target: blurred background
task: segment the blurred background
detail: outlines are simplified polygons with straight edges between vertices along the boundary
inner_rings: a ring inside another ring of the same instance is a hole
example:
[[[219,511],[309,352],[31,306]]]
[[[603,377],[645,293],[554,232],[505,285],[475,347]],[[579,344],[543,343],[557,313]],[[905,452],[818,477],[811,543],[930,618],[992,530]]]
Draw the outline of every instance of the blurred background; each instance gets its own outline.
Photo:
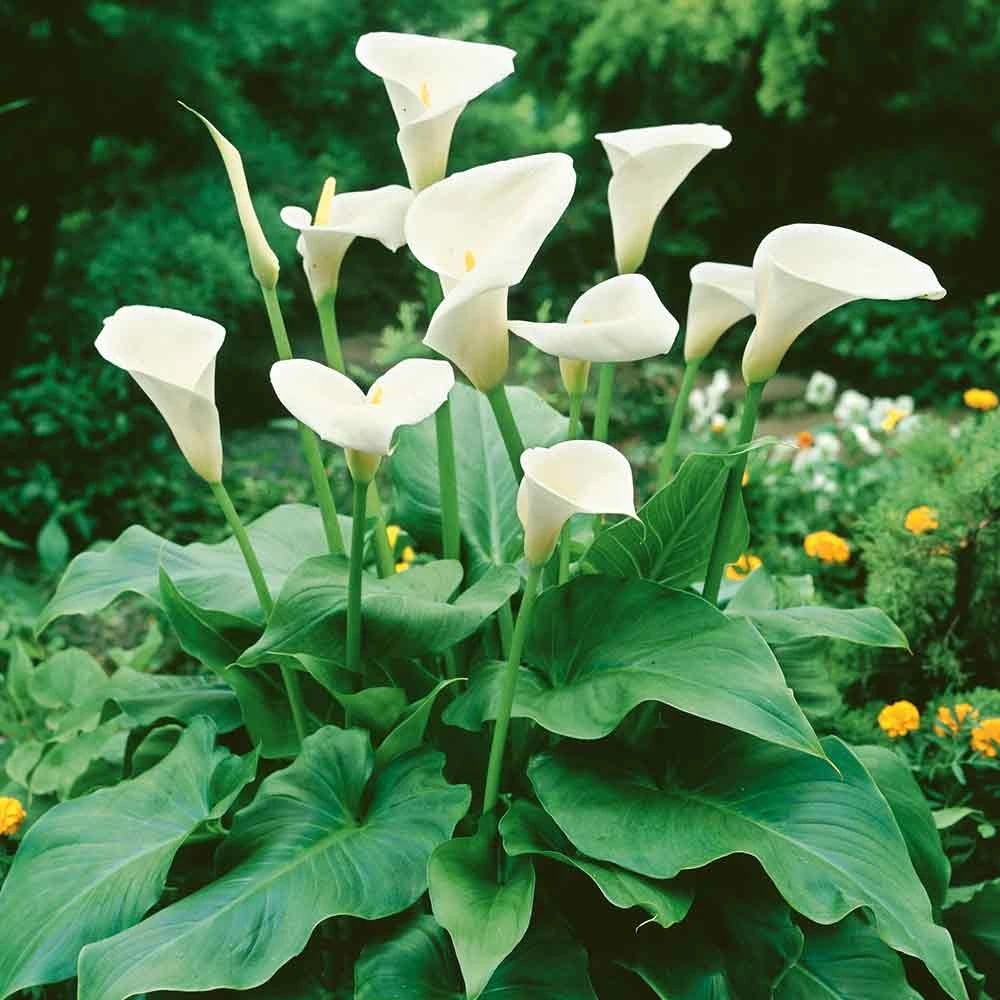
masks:
[[[0,540],[33,544],[40,528],[56,523],[74,549],[138,519],[180,537],[198,485],[177,458],[154,410],[123,373],[100,362],[92,345],[104,317],[128,302],[171,306],[217,319],[229,330],[218,368],[218,390],[228,445],[280,415],[266,378],[273,347],[221,162],[202,126],[175,103],[180,98],[212,118],[242,152],[262,223],[283,264],[281,294],[294,344],[318,357],[314,316],[291,233],[277,218],[283,204],[313,207],[325,176],[335,174],[340,192],[406,181],[383,85],[353,58],[358,35],[381,28],[504,43],[517,50],[516,74],[470,105],[455,130],[450,169],[556,148],[574,156],[579,178],[575,200],[511,303],[512,316],[560,315],[585,286],[611,274],[613,259],[605,195],[609,169],[594,132],[676,122],[716,122],[732,130],[734,144],[702,162],[666,207],[644,268],[673,313],[684,319],[690,266],[703,259],[749,264],[756,244],[772,228],[792,221],[834,222],[876,235],[930,262],[950,294],[942,303],[856,304],[825,319],[788,359],[792,370],[824,369],[866,392],[913,395],[927,407],[970,385],[995,385],[1000,353],[1000,290],[996,246],[1000,136],[1000,20],[994,0],[495,0],[485,3],[432,0],[173,0],[117,2],[2,0],[0,247]],[[374,365],[423,331],[425,290],[412,257],[359,241],[346,259],[339,302],[341,335],[379,344]],[[257,462],[296,448],[292,437],[252,438]],[[735,364],[741,340],[727,348]]]

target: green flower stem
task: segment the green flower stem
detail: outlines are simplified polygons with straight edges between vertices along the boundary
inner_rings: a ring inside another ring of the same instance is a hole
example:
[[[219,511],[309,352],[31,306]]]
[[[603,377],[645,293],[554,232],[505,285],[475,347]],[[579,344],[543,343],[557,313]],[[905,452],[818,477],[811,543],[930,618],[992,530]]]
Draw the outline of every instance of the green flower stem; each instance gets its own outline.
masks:
[[[593,434],[593,439],[605,443],[608,439],[610,410],[613,394],[615,366],[613,362],[605,362],[600,365],[598,388]]]
[[[504,602],[499,609],[497,613],[498,626],[500,637],[501,650],[504,657],[509,655],[513,637],[514,625],[513,616],[509,602]]]
[[[688,406],[688,400],[703,358],[695,358],[686,363],[681,384],[669,422],[669,426],[659,464],[658,488],[662,488],[672,476],[677,444]]]
[[[315,303],[319,320],[325,357],[328,365],[342,373],[346,371],[337,327],[335,303],[337,292],[333,291]]]
[[[730,533],[737,512],[743,475],[748,460],[745,450],[735,461],[727,477],[719,521],[709,561],[702,593],[705,598],[713,603],[717,603],[724,567],[723,546]],[[743,447],[750,443],[755,429],[761,396],[766,382],[750,383],[747,389],[739,432],[738,446]]]
[[[364,545],[367,503],[369,483],[355,478],[354,482],[352,516],[353,525],[350,555],[347,620],[347,635],[346,668],[353,673],[359,672],[360,666],[362,579],[364,556]]]
[[[562,584],[568,581],[569,574],[571,539],[570,521],[567,520],[560,532],[559,551],[558,583]],[[580,436],[581,426],[582,393],[572,393],[570,397],[569,425],[567,435],[567,440],[573,440]]]
[[[318,439],[314,432],[299,422],[301,447],[309,469],[314,491],[323,521],[325,535],[329,551],[334,554],[345,554],[344,545],[331,488],[323,463]],[[262,286],[261,289],[272,331],[277,353],[280,360],[290,360],[293,356],[291,346],[275,289]]]
[[[521,657],[543,569],[543,565],[531,565],[514,632],[504,677],[500,703],[493,733],[484,792],[483,812],[484,816],[492,813],[498,803],[503,760],[517,683]]]
[[[267,617],[271,614],[274,604],[263,570],[247,533],[227,491],[221,481],[209,485],[236,540],[248,569],[261,607]],[[296,731],[300,744],[307,734],[306,711],[298,675],[291,669],[283,666],[280,668]]]
[[[392,548],[389,543],[386,520],[382,501],[374,478],[368,485],[367,500],[367,510],[371,512],[375,520],[375,526],[373,536],[378,574],[381,579],[392,576],[395,570],[395,561]]]
[[[520,461],[524,445],[506,394],[504,384],[501,382],[485,394],[492,408],[511,463],[516,481],[520,481],[522,477],[522,471]]]
[[[435,413],[442,529],[442,553],[444,558],[458,560],[460,556],[460,532],[457,470],[450,400],[446,399]]]

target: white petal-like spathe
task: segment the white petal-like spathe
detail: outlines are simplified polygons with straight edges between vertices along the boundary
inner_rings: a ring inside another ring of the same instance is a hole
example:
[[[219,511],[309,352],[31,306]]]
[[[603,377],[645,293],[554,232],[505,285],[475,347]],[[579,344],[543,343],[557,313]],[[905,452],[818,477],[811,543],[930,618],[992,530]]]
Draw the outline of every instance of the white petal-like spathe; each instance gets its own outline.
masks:
[[[509,330],[547,353],[565,359],[595,362],[631,362],[669,352],[680,325],[662,303],[648,279],[638,273],[617,276],[593,286],[579,297],[570,310],[566,323],[509,322]]]
[[[405,226],[406,241],[419,261],[440,276],[446,295],[430,322],[425,342],[456,364],[477,387],[486,392],[503,380],[508,359],[507,289],[521,281],[543,242],[569,204],[576,181],[571,157],[554,152],[483,165],[448,177],[417,195],[407,215]]]
[[[343,258],[354,239],[359,237],[375,239],[394,252],[405,243],[404,221],[414,195],[408,188],[398,185],[390,185],[375,190],[344,193],[333,197],[328,204],[326,221],[316,226],[307,210],[292,206],[285,207],[280,214],[283,222],[301,233],[297,248],[301,256],[314,301],[318,302],[336,291]]]
[[[668,200],[697,164],[712,150],[724,148],[731,143],[731,134],[720,125],[684,124],[631,129],[613,133],[603,133],[596,136],[605,148],[614,174],[607,189],[617,265],[620,273],[636,271],[644,260],[656,219]]]
[[[525,533],[524,551],[529,562],[537,565],[545,562],[554,549],[563,525],[574,513],[615,514],[636,517],[632,471],[627,459],[610,445],[594,441],[574,440],[560,443],[548,448],[529,448],[521,455],[524,474],[517,496],[517,511]]]
[[[357,43],[356,56],[364,67],[383,79],[399,126],[397,139],[411,188],[420,191],[444,177],[455,123],[467,103],[512,73],[515,51],[501,46],[406,33],[376,32],[363,35]]]
[[[929,266],[918,259],[879,240],[852,230],[820,224],[795,224],[776,229],[761,241],[754,258],[756,326],[750,337],[743,358],[743,376],[748,383],[764,381],[776,372],[786,352],[803,330],[825,314],[846,303],[862,299],[902,300],[914,298],[940,299],[946,292]]]
[[[293,359],[276,362],[271,368],[271,382],[280,401],[294,417],[313,429],[321,438],[344,448],[370,455],[382,456],[391,453],[393,434],[399,426],[417,423],[429,416],[443,403],[454,381],[453,371],[446,362],[412,359],[400,363],[375,382],[367,395],[347,376],[320,363],[303,359]]]
[[[691,288],[685,334],[684,352],[685,362],[703,358],[710,353],[722,335],[740,320],[752,314],[754,310],[754,275],[752,267],[712,262],[703,262],[694,266],[690,272]]]
[[[252,271],[260,284],[269,289],[276,288],[279,272],[278,258],[267,242],[252,202],[241,156],[238,150],[209,120],[189,106],[179,102],[185,108],[201,120],[219,149],[235,199],[238,215],[246,240]]]
[[[180,449],[195,472],[210,483],[220,482],[222,475],[222,447],[219,415],[214,400],[215,358],[225,338],[225,330],[216,322],[178,310],[146,306],[125,306],[107,319],[95,343],[96,349],[106,360],[129,373],[155,405],[167,423]]]

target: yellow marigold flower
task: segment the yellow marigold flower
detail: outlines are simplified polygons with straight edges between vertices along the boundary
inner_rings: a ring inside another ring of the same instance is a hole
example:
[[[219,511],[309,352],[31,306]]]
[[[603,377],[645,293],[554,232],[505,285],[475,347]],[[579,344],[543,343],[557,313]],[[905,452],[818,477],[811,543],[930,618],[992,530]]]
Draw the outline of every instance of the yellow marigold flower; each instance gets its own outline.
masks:
[[[395,567],[395,572],[400,573],[405,571],[411,568],[411,563],[406,561],[400,561],[396,562]]]
[[[938,708],[936,713],[939,723],[934,724],[934,732],[939,736],[943,737],[950,731],[952,735],[957,734],[967,717],[973,720],[978,719],[979,713],[970,703],[957,703],[953,709],[943,705]]]
[[[806,430],[800,430],[796,436],[796,441],[799,448],[810,448],[814,443],[814,437],[810,431]]]
[[[904,520],[904,526],[906,530],[915,535],[919,535],[938,528],[939,524],[937,512],[927,505],[922,505],[911,509],[907,513]]]
[[[920,725],[920,713],[914,704],[906,700],[902,700],[885,706],[879,713],[877,719],[879,727],[892,739],[905,736],[910,732],[918,729]]]
[[[970,388],[963,393],[963,400],[966,406],[981,411],[986,411],[994,409],[1000,404],[1000,398],[993,390],[978,388]]]
[[[393,524],[386,525],[386,534],[390,548],[394,551],[402,529],[397,525]]]
[[[762,560],[754,554],[745,553],[740,556],[738,560],[730,564],[726,567],[725,574],[727,579],[735,581],[743,580],[752,572],[762,564]]]
[[[26,817],[26,811],[18,799],[10,797],[0,797],[0,836],[12,836],[16,834]]]
[[[887,432],[893,431],[900,422],[909,415],[905,411],[891,407],[888,411],[881,424],[883,430]]]
[[[741,484],[743,487],[747,486],[750,481],[750,475],[748,467],[743,473]]]
[[[989,718],[984,720],[971,731],[970,744],[973,750],[991,758],[996,758],[1000,747],[1000,718]]]
[[[849,561],[851,550],[846,540],[832,532],[823,530],[811,533],[804,539],[803,547],[806,554],[811,557],[818,558],[825,563],[843,564]]]
[[[415,552],[412,546],[406,545],[401,554],[401,560],[411,564],[415,560],[416,556]]]

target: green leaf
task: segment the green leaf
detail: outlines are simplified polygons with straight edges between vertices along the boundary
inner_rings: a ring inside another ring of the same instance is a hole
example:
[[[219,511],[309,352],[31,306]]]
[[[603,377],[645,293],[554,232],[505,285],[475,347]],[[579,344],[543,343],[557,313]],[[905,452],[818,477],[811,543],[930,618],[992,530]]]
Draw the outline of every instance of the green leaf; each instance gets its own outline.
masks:
[[[772,651],[779,664],[786,681],[794,694],[796,701],[810,720],[829,719],[843,707],[843,699],[838,688],[831,675],[824,649],[826,640],[821,638],[809,638],[772,646]]]
[[[409,571],[383,579],[365,575],[362,591],[362,653],[365,660],[392,660],[445,651],[472,633],[517,591],[521,579],[513,567],[492,568],[452,603],[448,601],[463,579],[461,563],[444,560],[412,567]],[[326,556],[308,560],[293,572],[279,595],[263,636],[239,660],[249,667],[268,660],[311,656],[342,669],[345,663],[348,562],[339,556]]]
[[[502,879],[498,879],[498,847],[488,823],[484,822],[475,836],[455,839],[441,844],[433,853],[428,864],[429,895],[434,916],[451,938],[466,987],[468,1000],[476,1000],[482,993],[499,965],[513,951],[524,936],[531,920],[536,876],[530,858],[499,859],[499,865],[504,869]]]
[[[964,886],[950,894],[944,913],[945,923],[963,949],[968,953],[978,970],[986,975],[986,988],[991,994],[1000,989],[1000,878],[972,886]]]
[[[460,526],[473,580],[478,578],[489,566],[515,562],[522,557],[522,530],[515,509],[517,485],[490,405],[481,393],[464,385],[456,385],[450,395],[456,454]],[[397,517],[427,548],[440,544],[440,500],[436,434],[433,420],[415,426],[401,428],[390,468],[398,500]],[[567,420],[528,388],[510,387],[506,390],[525,446],[548,446],[566,438]]]
[[[338,702],[347,709],[354,724],[366,729],[376,738],[383,736],[400,718],[406,708],[406,693],[401,688],[375,687],[366,688],[356,693],[337,692],[335,696]]]
[[[55,793],[59,799],[67,799],[73,792],[73,787],[77,780],[83,776],[93,762],[101,758],[120,761],[127,736],[125,719],[115,717],[94,729],[78,733],[62,742],[49,745],[41,759],[32,772],[29,784],[30,791],[36,795],[47,795]]]
[[[31,697],[38,705],[55,710],[63,710],[80,705],[90,698],[95,687],[103,686],[108,677],[98,662],[86,651],[78,649],[67,649],[55,653],[36,667],[29,677],[27,685]]]
[[[931,903],[911,863],[894,816],[864,767],[838,739],[828,738],[823,745],[839,773],[818,759],[716,727],[673,725],[670,744],[660,752],[668,771],[659,778],[610,759],[603,745],[598,753],[563,749],[534,758],[528,773],[542,805],[579,851],[654,878],[672,879],[681,870],[700,867],[737,852],[756,857],[788,904],[816,923],[834,923],[861,906],[871,910],[880,936],[888,945],[923,961],[952,998],[966,998],[949,934],[933,922]]]
[[[602,531],[583,558],[584,564],[599,572],[622,578],[640,577],[681,588],[703,580],[718,524],[724,487],[734,455],[691,454],[685,459],[674,478],[654,495],[638,512],[639,520],[626,519]],[[734,561],[746,548],[749,531],[745,509],[741,501],[731,536],[724,548],[726,562]]]
[[[877,1000],[920,1000],[920,995],[907,984],[903,964],[898,955],[882,942],[871,926],[854,914],[839,923],[828,927],[813,925],[806,930],[804,951],[798,962],[781,981],[774,995],[775,1000]]]
[[[220,682],[214,678],[200,675],[152,675],[130,672],[127,685],[120,676],[126,668],[122,668],[113,677],[108,694],[135,725],[146,726],[167,718],[189,723],[199,715],[211,718],[220,734],[229,733],[243,724],[239,702],[231,686]]]
[[[976,815],[978,810],[968,807],[947,807],[932,811],[934,823],[937,830],[944,830],[949,829],[970,815]]]
[[[748,609],[733,611],[727,608],[727,613],[751,621],[770,645],[778,645],[818,637],[837,639],[861,645],[889,648],[908,648],[906,637],[890,618],[878,608],[870,607],[851,609],[840,609],[815,605],[769,610]]]
[[[654,922],[665,928],[682,921],[690,909],[694,894],[690,886],[674,881],[663,881],[642,876],[616,865],[598,861],[579,854],[543,809],[529,802],[519,800],[514,802],[501,821],[500,830],[506,852],[512,857],[527,854],[545,857],[575,868],[590,878],[608,901],[614,906],[625,909],[639,907],[646,911]]]
[[[366,732],[328,726],[309,737],[292,765],[265,778],[254,802],[235,815],[231,832],[220,848],[217,860],[222,874],[217,880],[162,910],[131,929],[85,949],[80,960],[80,1000],[120,1000],[154,990],[246,989],[263,983],[304,948],[316,924],[334,915],[349,915],[371,920],[397,913],[411,905],[425,890],[427,861],[433,849],[449,837],[471,801],[467,786],[451,786],[441,777],[442,756],[428,749],[410,754],[373,776],[374,756]]]
[[[537,603],[519,677],[513,716],[531,718],[553,733],[580,739],[595,739],[609,734],[636,705],[648,701],[656,702],[822,757],[820,744],[793,697],[769,648],[752,627],[728,618],[701,597],[640,580],[622,581],[606,576],[585,576],[544,592]],[[472,730],[496,716],[504,664],[488,664],[475,671],[469,689],[446,710],[445,721]]]
[[[199,824],[212,816],[218,804],[212,793],[213,778],[232,756],[227,751],[214,748],[214,727],[203,718],[192,723],[172,752],[158,765],[137,778],[54,807],[37,822],[24,839],[0,894],[0,997],[29,986],[62,980],[75,974],[78,953],[88,943],[101,940],[136,923],[159,898],[176,851]]]
[[[178,590],[197,608],[251,627],[263,619],[247,567],[233,538],[211,545],[196,542],[182,547],[138,526],[131,526],[107,549],[82,554],[73,560],[35,627],[40,631],[56,618],[70,614],[88,614],[101,610],[123,593],[136,593],[160,604],[159,572],[161,563]],[[291,571],[305,559],[328,551],[318,509],[297,503],[278,506],[250,524],[247,529],[273,594],[278,592]],[[348,520],[344,538],[351,537]]]
[[[905,840],[911,860],[935,908],[943,906],[951,876],[951,867],[943,849],[940,836],[929,805],[906,762],[895,751],[879,746],[855,746],[853,752],[867,769],[890,806]]]
[[[444,689],[464,678],[452,678],[441,681],[425,696],[408,706],[402,718],[381,742],[375,751],[376,768],[381,769],[397,758],[420,746],[423,741],[425,731],[438,696]]]
[[[430,916],[417,916],[407,923],[393,937],[365,948],[355,968],[355,1000],[467,1000],[461,974],[450,949],[445,931]],[[588,958],[583,948],[562,928],[545,924],[530,928],[518,948],[499,966],[480,1000],[597,1000],[587,973]]]
[[[42,569],[46,574],[53,575],[62,572],[69,560],[70,550],[70,543],[57,515],[53,515],[45,523],[39,533],[36,544],[37,552]]]

